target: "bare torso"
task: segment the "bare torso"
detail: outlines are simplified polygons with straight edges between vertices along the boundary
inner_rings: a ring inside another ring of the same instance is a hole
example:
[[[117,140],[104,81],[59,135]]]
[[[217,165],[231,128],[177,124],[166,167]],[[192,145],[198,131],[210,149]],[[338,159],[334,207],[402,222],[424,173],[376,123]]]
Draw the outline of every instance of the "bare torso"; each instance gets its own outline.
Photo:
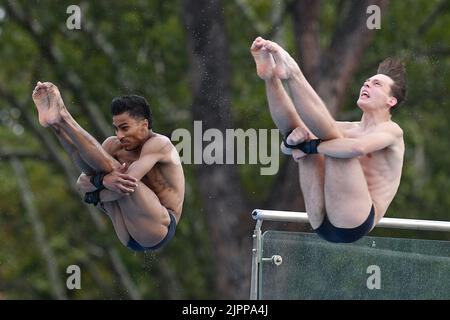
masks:
[[[184,197],[185,185],[183,170],[176,149],[171,143],[170,146],[171,150],[165,154],[163,159],[157,162],[149,172],[140,180],[156,194],[163,206],[174,211],[178,221],[181,215]],[[122,164],[125,163],[127,168],[134,162],[140,158],[142,149],[130,151],[125,150],[121,145],[119,141],[116,137],[112,137],[112,147],[110,151],[111,155]],[[154,143],[155,137],[163,137],[156,133],[155,135],[147,140],[144,144],[149,144]]]
[[[396,140],[394,144],[386,148],[366,155],[359,158],[368,186],[369,191],[375,208],[377,222],[383,217],[386,212],[398,189],[400,182],[403,164],[403,159],[405,148],[402,134]],[[351,128],[347,129],[344,133],[347,138],[356,138],[382,130],[379,125],[365,130],[357,121]],[[396,124],[390,121],[390,124],[398,127],[398,130],[402,131]]]

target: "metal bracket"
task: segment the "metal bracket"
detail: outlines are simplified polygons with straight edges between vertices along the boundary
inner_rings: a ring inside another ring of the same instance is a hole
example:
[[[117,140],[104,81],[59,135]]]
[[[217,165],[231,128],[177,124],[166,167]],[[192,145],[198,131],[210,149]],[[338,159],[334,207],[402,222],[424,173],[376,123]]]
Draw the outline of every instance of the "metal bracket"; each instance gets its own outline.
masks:
[[[275,265],[278,266],[280,266],[282,263],[282,257],[279,255],[272,255],[272,257],[268,258],[262,258],[261,260],[264,262],[270,262]]]

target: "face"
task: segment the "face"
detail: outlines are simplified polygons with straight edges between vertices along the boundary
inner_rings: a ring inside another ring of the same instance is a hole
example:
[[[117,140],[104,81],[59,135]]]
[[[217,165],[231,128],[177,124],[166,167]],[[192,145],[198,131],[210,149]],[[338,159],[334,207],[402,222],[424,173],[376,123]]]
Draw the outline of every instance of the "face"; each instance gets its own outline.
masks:
[[[397,99],[391,95],[391,86],[394,82],[391,78],[383,74],[377,74],[366,80],[360,90],[360,94],[357,103],[358,106],[363,109],[367,109],[369,108],[374,109],[389,108],[395,105],[397,101]]]
[[[148,136],[148,121],[145,119],[138,119],[131,116],[126,112],[121,114],[113,116],[113,124],[115,128],[116,135],[120,142],[123,148],[128,151],[131,151],[141,146]]]

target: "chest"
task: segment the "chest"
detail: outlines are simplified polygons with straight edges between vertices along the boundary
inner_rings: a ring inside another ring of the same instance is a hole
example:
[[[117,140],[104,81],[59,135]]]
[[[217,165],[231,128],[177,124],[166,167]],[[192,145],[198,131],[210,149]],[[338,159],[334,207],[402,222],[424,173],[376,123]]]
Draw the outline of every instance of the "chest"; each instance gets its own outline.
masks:
[[[122,164],[125,163],[127,168],[131,165],[130,164],[134,162],[139,159],[139,154],[135,152],[129,152],[122,149],[115,152],[114,157],[115,158]]]
[[[363,156],[358,158],[364,171],[369,172],[371,168],[376,168],[380,164],[380,160],[382,163],[385,155],[381,152],[372,152],[374,153],[369,153]],[[364,130],[363,129],[359,127],[354,127],[356,128],[352,128],[345,131],[345,137],[347,138],[351,138],[356,139],[367,135],[371,133],[370,131]]]
[[[114,156],[121,164],[125,163],[127,168],[134,162],[138,160],[140,156],[140,154],[136,152],[130,152],[122,149],[115,152]],[[141,181],[148,186],[153,189],[157,189],[155,183],[161,180],[161,175],[158,164],[157,164],[143,177],[142,177]]]
[[[362,130],[359,126],[357,127],[356,127],[345,130],[344,134],[346,138],[357,138],[368,134],[369,132]]]

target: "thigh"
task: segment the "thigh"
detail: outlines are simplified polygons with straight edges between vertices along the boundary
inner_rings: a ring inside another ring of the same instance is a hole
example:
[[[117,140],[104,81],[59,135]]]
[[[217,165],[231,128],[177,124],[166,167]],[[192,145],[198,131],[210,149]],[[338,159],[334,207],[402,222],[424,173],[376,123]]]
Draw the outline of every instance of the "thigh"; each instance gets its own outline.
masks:
[[[334,226],[342,228],[353,228],[362,224],[368,217],[372,205],[372,201],[364,174],[362,168],[358,159],[341,159],[325,157],[325,175],[324,186],[325,204],[327,215],[330,221]]]
[[[305,204],[305,208],[308,215],[308,219],[313,229],[317,229],[321,224],[324,218],[325,214],[324,185],[324,155],[308,155],[299,161],[299,176],[300,184]]]
[[[121,210],[123,221],[130,235],[141,245],[145,247],[155,245],[165,237],[168,230],[167,228],[170,222],[170,218],[167,209],[160,203],[159,199],[153,191],[140,181],[135,191],[135,192],[118,200],[117,202]]]
[[[101,208],[99,204],[98,207],[108,215],[111,220],[117,236],[121,242],[123,244],[126,246],[130,238],[129,233],[124,221],[122,212],[120,207],[117,201],[107,202],[103,203]]]

